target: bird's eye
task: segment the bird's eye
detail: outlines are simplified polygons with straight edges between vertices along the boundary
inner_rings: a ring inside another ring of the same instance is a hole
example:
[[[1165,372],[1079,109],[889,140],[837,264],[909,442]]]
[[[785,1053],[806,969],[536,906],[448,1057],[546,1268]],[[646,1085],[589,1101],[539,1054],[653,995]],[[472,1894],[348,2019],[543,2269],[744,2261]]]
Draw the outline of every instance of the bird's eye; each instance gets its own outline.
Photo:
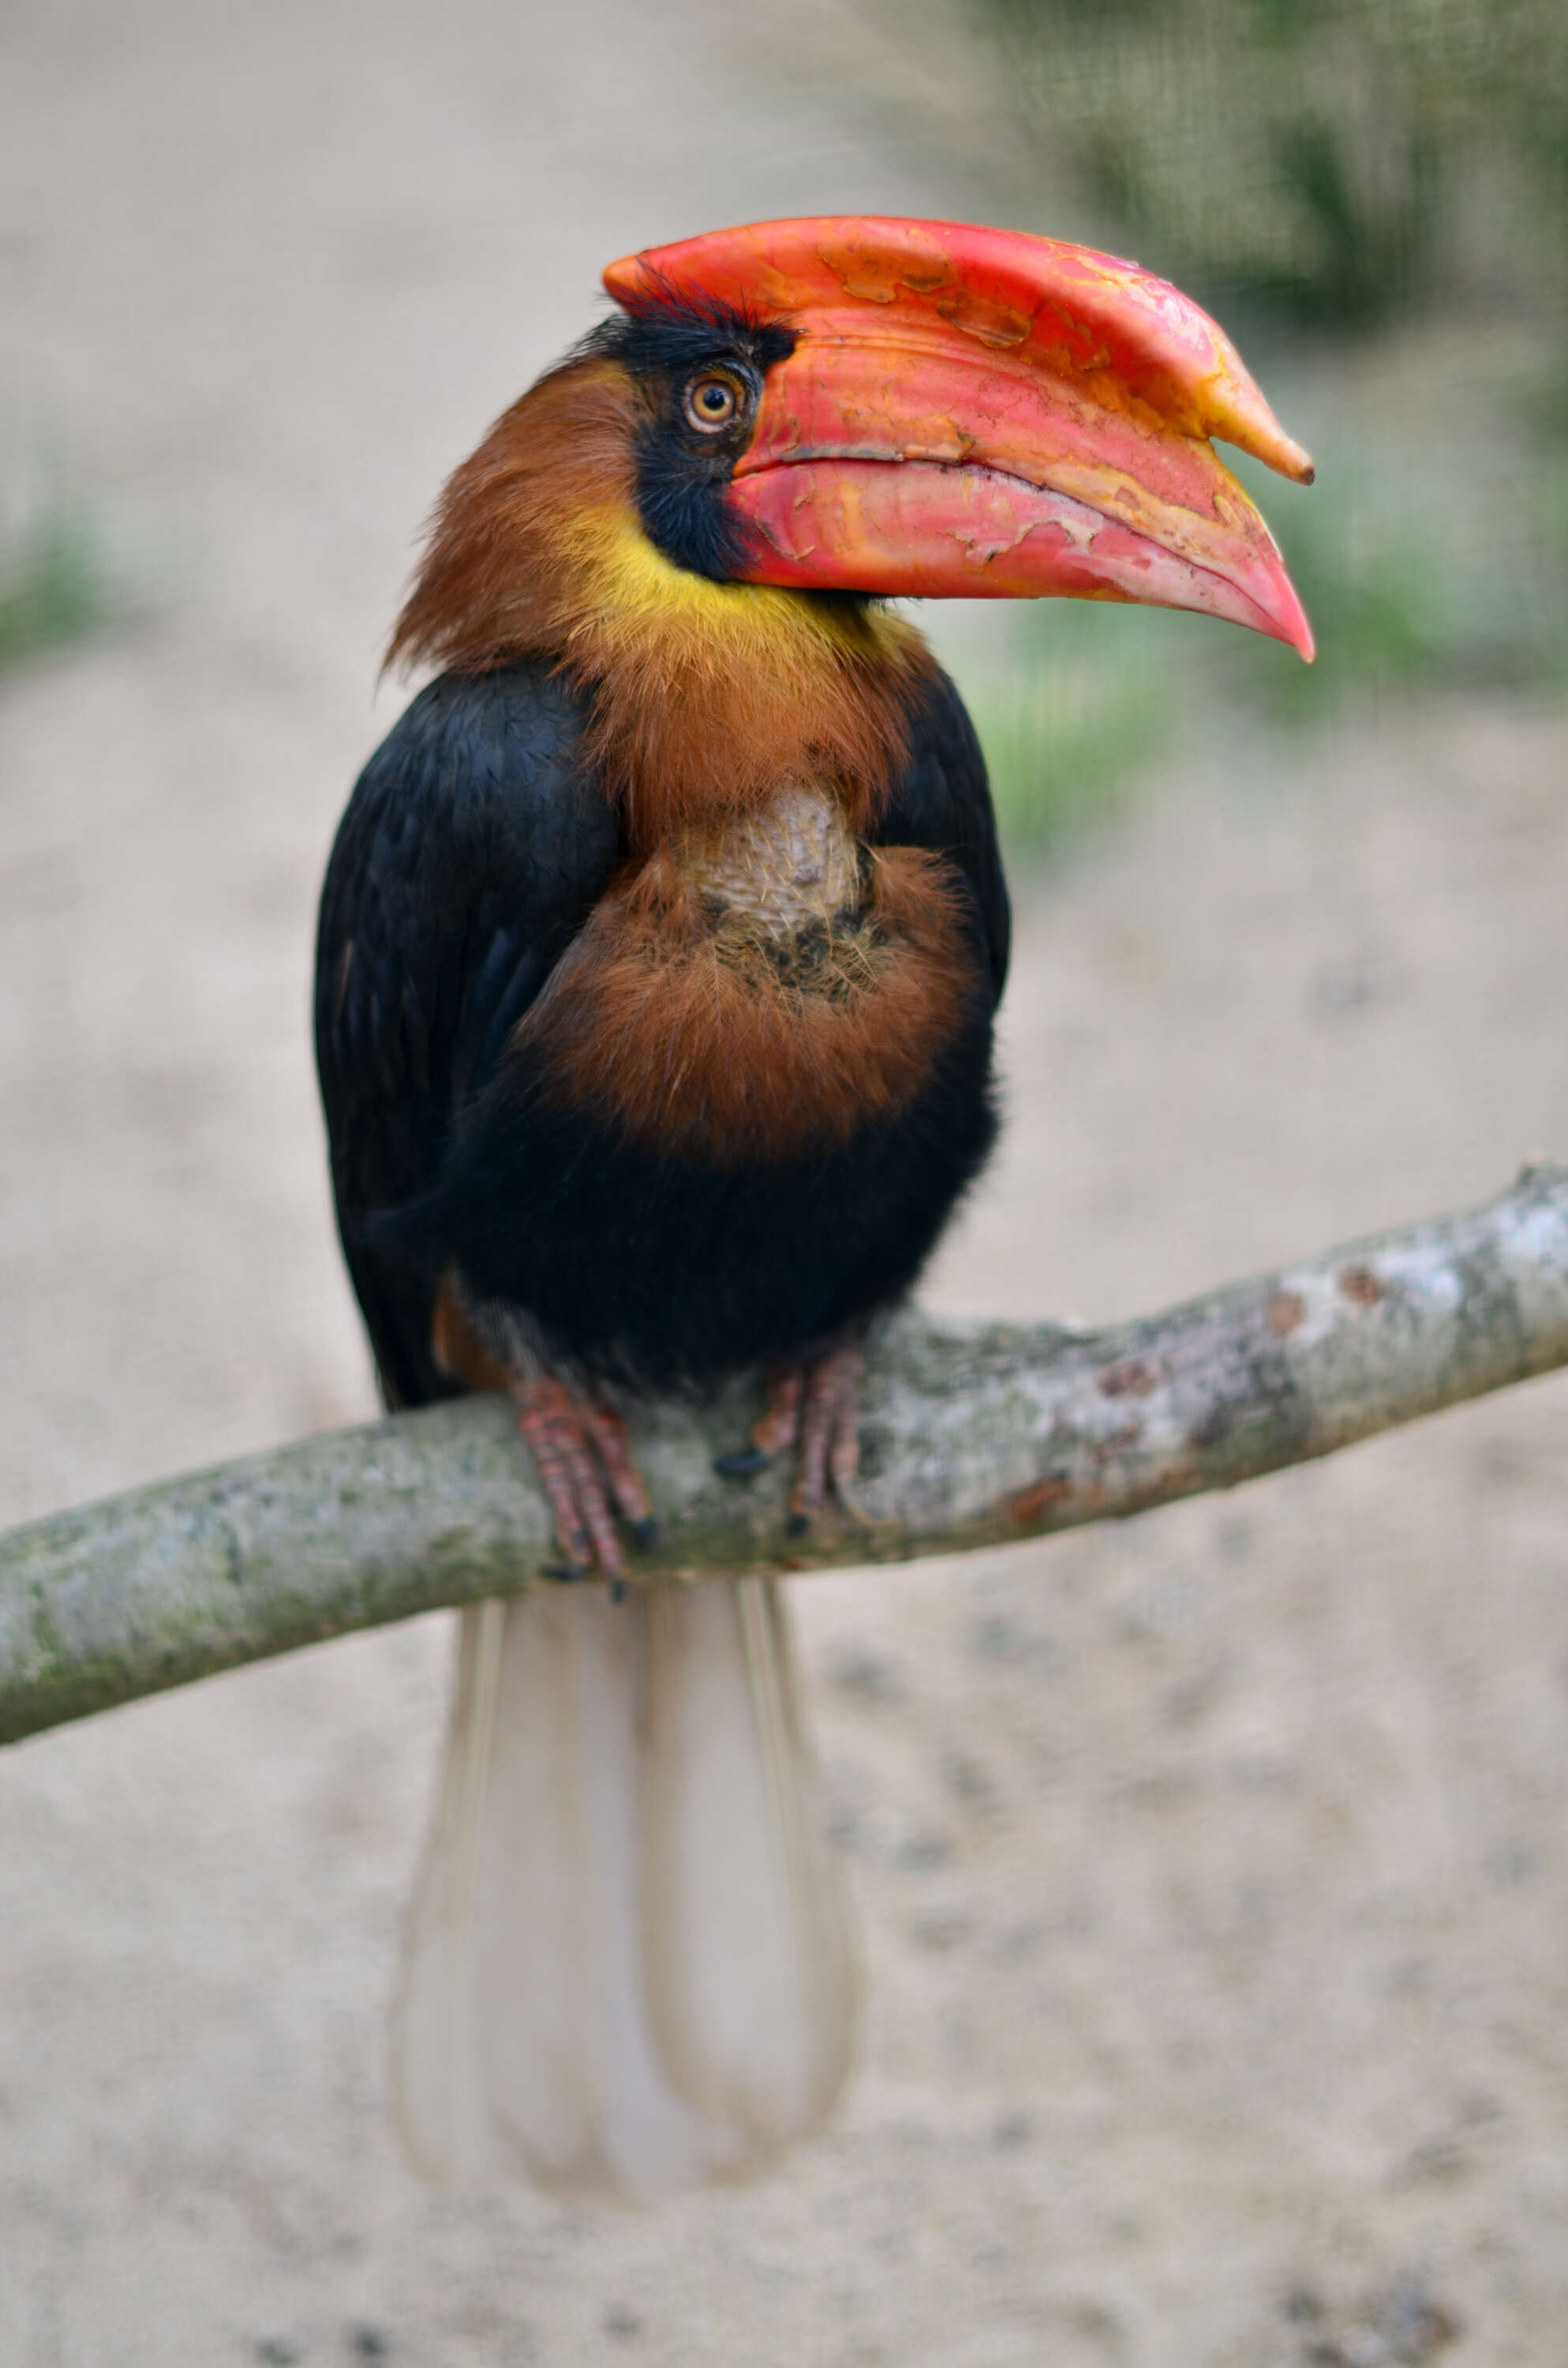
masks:
[[[717,433],[731,426],[741,409],[742,389],[734,379],[724,373],[709,370],[692,381],[685,393],[685,414],[689,424],[703,433]]]

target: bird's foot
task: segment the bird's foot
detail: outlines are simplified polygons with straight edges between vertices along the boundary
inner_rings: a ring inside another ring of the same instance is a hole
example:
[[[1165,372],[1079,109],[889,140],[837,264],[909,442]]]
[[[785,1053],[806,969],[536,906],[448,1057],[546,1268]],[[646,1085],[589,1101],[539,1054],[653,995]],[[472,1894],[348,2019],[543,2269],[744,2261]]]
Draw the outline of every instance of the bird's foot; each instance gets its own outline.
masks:
[[[797,1473],[788,1499],[790,1534],[804,1535],[831,1494],[854,1512],[851,1492],[859,1464],[858,1416],[865,1357],[858,1340],[807,1363],[771,1368],[766,1378],[766,1410],[751,1429],[747,1448],[717,1460],[716,1469],[727,1477],[751,1477],[793,1449]]]
[[[551,1376],[528,1376],[511,1381],[520,1435],[532,1454],[551,1508],[562,1563],[553,1574],[564,1579],[585,1576],[597,1566],[615,1586],[625,1580],[626,1556],[615,1519],[618,1512],[637,1546],[646,1549],[655,1543],[657,1531],[646,1489],[630,1452],[625,1423],[619,1414],[579,1395]]]

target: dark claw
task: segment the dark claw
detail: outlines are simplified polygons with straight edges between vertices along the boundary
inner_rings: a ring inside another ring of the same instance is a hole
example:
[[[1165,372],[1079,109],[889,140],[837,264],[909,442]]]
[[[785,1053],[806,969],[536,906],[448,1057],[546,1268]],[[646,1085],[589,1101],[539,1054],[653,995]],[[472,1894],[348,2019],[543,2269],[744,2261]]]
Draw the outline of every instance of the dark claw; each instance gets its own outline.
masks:
[[[557,1563],[541,1565],[542,1575],[559,1583],[569,1583],[590,1576],[593,1565],[586,1563]]]
[[[622,1578],[618,1577],[610,1580],[608,1589],[611,1603],[618,1604],[625,1601],[629,1591],[627,1582]]]
[[[787,1535],[793,1539],[802,1538],[809,1533],[812,1526],[811,1514],[800,1511],[791,1511],[787,1520]]]
[[[719,1476],[733,1479],[750,1479],[767,1470],[773,1460],[764,1450],[750,1444],[743,1448],[715,1458],[712,1468]]]
[[[627,1523],[633,1544],[642,1553],[652,1553],[660,1543],[660,1528],[656,1519],[651,1516]]]

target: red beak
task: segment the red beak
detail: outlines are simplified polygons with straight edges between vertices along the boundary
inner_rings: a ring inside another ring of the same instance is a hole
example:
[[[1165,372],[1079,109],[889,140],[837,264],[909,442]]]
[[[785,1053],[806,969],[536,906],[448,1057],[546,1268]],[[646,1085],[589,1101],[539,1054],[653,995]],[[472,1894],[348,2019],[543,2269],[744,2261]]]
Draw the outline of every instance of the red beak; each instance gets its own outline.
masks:
[[[1312,479],[1310,457],[1285,436],[1222,330],[1176,290],[1131,263],[1057,241],[962,225],[852,216],[764,223],[719,232],[620,260],[604,274],[609,293],[630,308],[671,292],[699,306],[724,305],[793,330],[795,349],[767,373],[753,439],[735,469],[729,503],[754,529],[753,582],[899,596],[1107,598],[1203,611],[1255,628],[1312,657],[1312,631],[1264,521],[1209,441],[1221,437],[1301,484]]]

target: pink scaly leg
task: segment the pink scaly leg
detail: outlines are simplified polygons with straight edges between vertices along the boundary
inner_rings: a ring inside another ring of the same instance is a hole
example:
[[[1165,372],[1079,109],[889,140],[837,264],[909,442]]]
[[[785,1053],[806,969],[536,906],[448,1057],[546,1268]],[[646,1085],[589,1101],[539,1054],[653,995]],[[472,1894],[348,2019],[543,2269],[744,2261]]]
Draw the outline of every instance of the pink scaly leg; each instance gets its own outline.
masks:
[[[639,1546],[649,1547],[657,1534],[646,1490],[630,1453],[624,1423],[619,1415],[583,1397],[551,1376],[517,1376],[511,1383],[521,1437],[532,1454],[551,1511],[565,1578],[585,1575],[596,1566],[615,1583],[624,1581],[627,1561],[611,1508],[612,1500]]]
[[[790,1499],[790,1529],[801,1535],[825,1502],[829,1489],[846,1503],[858,1471],[859,1393],[864,1372],[864,1351],[857,1341],[803,1365],[771,1368],[766,1377],[766,1410],[751,1429],[747,1447],[717,1460],[716,1469],[728,1477],[752,1477],[791,1449],[797,1452],[797,1471]]]
[[[585,1407],[585,1415],[619,1511],[637,1545],[646,1550],[656,1543],[657,1528],[644,1483],[631,1455],[626,1423],[619,1412],[591,1403]]]
[[[858,1412],[865,1361],[863,1349],[857,1341],[818,1360],[807,1369],[799,1440],[797,1475],[790,1497],[790,1528],[793,1534],[803,1534],[826,1500],[829,1486],[841,1502],[846,1501],[858,1467]]]

